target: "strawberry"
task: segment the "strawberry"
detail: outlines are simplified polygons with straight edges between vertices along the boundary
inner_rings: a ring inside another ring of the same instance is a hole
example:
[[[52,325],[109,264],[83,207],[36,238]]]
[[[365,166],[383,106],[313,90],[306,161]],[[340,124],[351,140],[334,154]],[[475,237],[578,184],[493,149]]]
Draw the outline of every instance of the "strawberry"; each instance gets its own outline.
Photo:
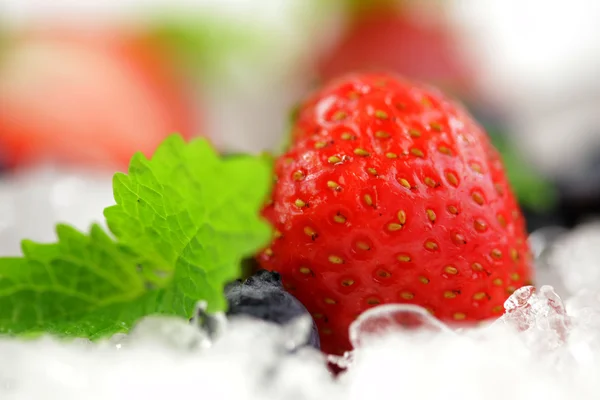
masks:
[[[448,89],[465,96],[470,95],[475,89],[472,71],[460,53],[460,44],[457,36],[442,18],[443,13],[438,10],[434,12],[429,12],[425,23],[421,14],[414,15],[413,10],[420,2],[400,2],[387,0],[371,3],[359,2],[360,6],[351,13],[349,24],[333,47],[321,56],[318,63],[319,76],[326,81],[349,72],[375,70],[388,70],[415,79],[423,80]]]
[[[47,160],[91,166],[101,166],[109,168],[126,168],[131,157],[137,150],[150,154],[165,136],[175,131],[190,137],[198,127],[195,107],[171,66],[144,37],[123,32],[55,30],[18,32],[6,42],[4,57],[0,67],[0,160],[10,166]]]
[[[263,214],[277,229],[272,245],[256,257],[263,268],[280,272],[285,285],[305,306],[317,321],[324,352],[339,354],[349,349],[348,327],[356,317],[370,307],[385,303],[411,303],[425,307],[440,320],[452,323],[470,323],[500,316],[503,312],[503,303],[512,292],[530,281],[532,274],[523,218],[508,183],[499,157],[482,129],[463,108],[432,88],[388,74],[354,74],[332,82],[310,97],[300,107],[293,129],[292,147],[275,164],[276,181],[270,202]]]

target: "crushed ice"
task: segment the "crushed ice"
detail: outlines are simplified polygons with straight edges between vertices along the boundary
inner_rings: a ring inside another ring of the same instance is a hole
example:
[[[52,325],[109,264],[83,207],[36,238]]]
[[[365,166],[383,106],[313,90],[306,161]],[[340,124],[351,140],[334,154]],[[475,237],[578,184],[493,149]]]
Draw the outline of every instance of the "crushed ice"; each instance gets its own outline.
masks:
[[[593,400],[600,398],[600,265],[595,253],[600,241],[600,224],[589,224],[570,232],[558,229],[545,229],[530,236],[536,262],[538,288],[526,287],[517,290],[505,303],[506,313],[492,324],[456,331],[439,322],[420,307],[396,304],[379,306],[364,313],[351,325],[349,333],[355,349],[342,357],[327,357],[310,347],[298,347],[310,332],[310,320],[299,318],[285,327],[247,318],[226,319],[222,314],[208,315],[201,303],[193,320],[153,316],[141,320],[128,335],[119,334],[95,344],[83,339],[61,341],[48,337],[28,341],[0,338],[0,400],[58,399],[168,399],[183,398],[254,400],[318,400],[456,399],[533,399],[556,400],[564,399]],[[11,254],[18,250],[13,238],[27,236],[46,241],[50,232],[35,230],[40,225],[48,227],[62,219],[84,229],[89,222],[101,216],[92,212],[103,208],[99,203],[110,202],[110,189],[83,175],[53,170],[28,172],[17,181],[0,183],[0,253]],[[333,361],[346,369],[335,377],[328,367]]]
[[[41,398],[62,399],[107,399],[185,397],[195,394],[198,398],[247,400],[272,399],[310,400],[315,399],[392,399],[408,397],[418,399],[458,398],[467,399],[596,399],[600,389],[597,379],[600,368],[600,296],[588,290],[571,298],[566,307],[551,287],[545,286],[538,290],[528,287],[518,290],[506,303],[507,313],[494,324],[454,332],[429,315],[426,310],[410,305],[385,305],[373,308],[358,318],[349,331],[356,350],[346,356],[351,360],[345,371],[335,378],[327,368],[326,358],[313,348],[305,347],[290,352],[290,342],[302,342],[310,331],[310,324],[299,319],[284,327],[248,318],[233,318],[213,332],[194,321],[163,317],[148,317],[138,323],[129,335],[122,335],[94,344],[84,341],[59,341],[49,338],[32,341],[0,340],[0,398],[10,400]]]
[[[598,399],[600,387],[600,293],[585,290],[570,298],[566,305],[549,285],[537,290],[530,286],[519,289],[506,301],[506,314],[492,324],[476,328],[453,331],[417,306],[395,304],[376,307],[361,315],[350,327],[350,336],[356,349],[344,357],[346,370],[336,377],[328,370],[326,357],[310,347],[295,348],[293,343],[302,343],[310,332],[311,322],[301,318],[284,327],[248,318],[237,318],[226,321],[224,315],[208,316],[190,321],[176,318],[152,316],[141,320],[127,336],[121,334],[95,344],[81,340],[60,342],[50,338],[27,342],[7,339],[0,340],[0,398],[10,400],[41,398],[58,399],[161,399],[166,396],[188,398],[192,393],[199,398],[248,400],[271,399],[311,400],[324,399],[394,399],[408,397],[418,399],[460,398],[465,399]]]

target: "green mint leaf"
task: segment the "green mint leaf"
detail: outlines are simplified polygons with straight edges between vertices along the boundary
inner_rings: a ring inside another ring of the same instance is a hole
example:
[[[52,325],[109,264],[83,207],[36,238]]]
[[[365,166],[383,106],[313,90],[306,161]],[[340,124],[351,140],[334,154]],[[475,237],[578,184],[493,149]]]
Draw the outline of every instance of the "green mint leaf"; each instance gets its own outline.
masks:
[[[259,217],[258,211],[265,200],[271,183],[271,164],[263,157],[232,156],[222,161],[205,140],[198,140],[186,145],[179,136],[170,136],[156,152],[150,161],[140,154],[134,156],[129,169],[129,175],[117,174],[114,179],[114,192],[117,205],[107,208],[105,214],[110,229],[121,242],[151,260],[146,278],[153,281],[163,274],[174,271],[173,286],[167,291],[160,312],[189,316],[197,301],[203,299],[208,301],[209,311],[224,310],[226,305],[222,293],[224,284],[240,275],[240,265],[243,258],[252,254],[260,247],[268,244],[271,234],[270,226]]]
[[[113,181],[116,205],[106,209],[105,214],[114,239],[95,224],[88,235],[63,224],[57,227],[57,243],[41,244],[23,241],[23,257],[0,258],[0,333],[28,335],[39,333],[53,333],[63,336],[97,338],[126,331],[142,316],[159,313],[190,317],[198,300],[207,300],[210,311],[223,310],[226,305],[221,291],[227,282],[240,276],[242,259],[249,256],[268,243],[271,234],[269,225],[259,217],[259,211],[268,192],[271,180],[271,164],[267,158],[238,155],[221,159],[204,139],[199,139],[187,144],[178,136],[170,136],[159,148],[150,161],[140,154],[133,157],[128,174],[116,174]]]
[[[57,225],[58,242],[54,244],[39,244],[28,241],[23,242],[23,258],[0,258],[0,333],[43,332],[61,332],[69,335],[75,330],[88,336],[94,336],[101,331],[112,333],[122,330],[121,322],[140,317],[127,309],[120,310],[122,321],[115,319],[96,324],[102,311],[134,302],[148,291],[145,282],[137,271],[139,257],[119,246],[99,227],[94,225],[87,236],[66,225]],[[77,328],[77,321],[87,319],[88,332],[81,332],[83,327]]]

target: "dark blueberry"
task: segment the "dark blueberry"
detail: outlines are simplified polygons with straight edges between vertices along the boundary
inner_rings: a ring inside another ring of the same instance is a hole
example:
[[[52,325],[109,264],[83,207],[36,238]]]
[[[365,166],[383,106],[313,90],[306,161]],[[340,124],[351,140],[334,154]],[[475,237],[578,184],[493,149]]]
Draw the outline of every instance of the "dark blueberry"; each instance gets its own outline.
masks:
[[[302,315],[310,315],[304,306],[292,295],[283,288],[281,277],[277,272],[272,272],[261,269],[244,281],[238,280],[228,285],[225,289],[225,295],[229,303],[228,316],[247,315],[277,324],[283,325]],[[313,326],[311,334],[307,340],[306,344],[320,349],[320,342],[316,325],[313,319]]]

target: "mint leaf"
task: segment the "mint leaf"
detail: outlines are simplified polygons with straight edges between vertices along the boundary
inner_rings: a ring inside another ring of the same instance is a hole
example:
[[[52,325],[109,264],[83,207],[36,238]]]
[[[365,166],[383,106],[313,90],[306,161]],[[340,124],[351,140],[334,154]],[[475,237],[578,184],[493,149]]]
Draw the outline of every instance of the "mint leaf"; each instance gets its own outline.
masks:
[[[137,270],[140,261],[138,256],[122,248],[115,242],[99,227],[94,225],[87,236],[66,225],[59,225],[57,229],[58,243],[52,244],[38,244],[28,241],[23,242],[24,258],[0,258],[0,333],[14,333],[44,331],[52,332],[59,331],[68,334],[77,326],[77,320],[88,319],[88,329],[87,336],[93,336],[101,330],[115,332],[122,329],[121,322],[141,316],[132,314],[131,309],[122,309],[119,321],[115,318],[102,324],[95,325],[97,318],[98,311],[130,304],[148,292],[146,284]]]
[[[268,192],[271,180],[271,164],[267,158],[246,156],[220,158],[205,140],[200,139],[187,144],[175,134],[164,141],[150,161],[139,153],[133,157],[128,174],[116,174],[113,181],[116,205],[105,209],[105,215],[114,239],[95,224],[88,236],[64,224],[57,227],[58,242],[53,244],[39,244],[23,241],[23,257],[0,258],[0,333],[25,334],[48,332],[66,336],[96,338],[128,330],[136,320],[146,315],[160,313],[190,317],[197,300],[207,300],[210,311],[223,310],[226,306],[222,292],[224,284],[240,275],[241,261],[268,243],[271,234],[269,225],[259,217],[259,211]]]
[[[225,304],[222,293],[224,283],[239,276],[241,260],[269,242],[271,233],[270,227],[258,217],[258,211],[264,202],[270,186],[271,167],[266,159],[240,156],[229,157],[224,161],[219,158],[205,141],[196,141],[186,146],[179,136],[173,136],[166,140],[149,162],[140,153],[134,157],[129,168],[129,175],[116,174],[113,183],[117,205],[105,209],[105,215],[111,231],[126,245],[135,249],[152,261],[152,271],[167,273],[175,267],[173,287],[169,291],[161,312],[189,315],[198,299],[208,300],[209,311],[224,310]]]

